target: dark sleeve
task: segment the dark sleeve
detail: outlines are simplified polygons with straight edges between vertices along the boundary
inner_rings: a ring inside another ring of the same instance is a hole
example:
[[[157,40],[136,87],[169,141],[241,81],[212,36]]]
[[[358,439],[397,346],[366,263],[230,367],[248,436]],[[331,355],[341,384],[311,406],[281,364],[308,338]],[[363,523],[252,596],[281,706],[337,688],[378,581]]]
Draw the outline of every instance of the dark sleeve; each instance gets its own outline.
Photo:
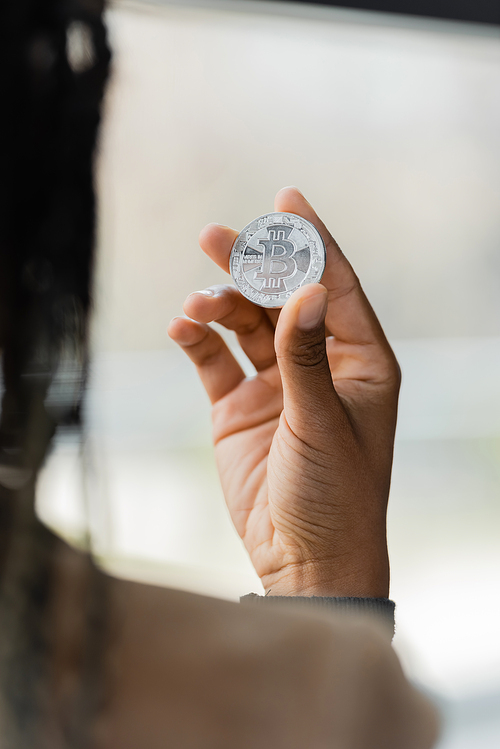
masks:
[[[340,614],[360,614],[370,616],[382,622],[391,640],[394,635],[395,627],[395,604],[392,600],[384,598],[331,597],[319,597],[315,596],[309,597],[283,596],[262,596],[253,593],[240,597],[240,603],[262,606],[268,606],[274,604],[281,606],[291,605],[296,607],[300,606],[309,608],[313,607],[334,612]]]

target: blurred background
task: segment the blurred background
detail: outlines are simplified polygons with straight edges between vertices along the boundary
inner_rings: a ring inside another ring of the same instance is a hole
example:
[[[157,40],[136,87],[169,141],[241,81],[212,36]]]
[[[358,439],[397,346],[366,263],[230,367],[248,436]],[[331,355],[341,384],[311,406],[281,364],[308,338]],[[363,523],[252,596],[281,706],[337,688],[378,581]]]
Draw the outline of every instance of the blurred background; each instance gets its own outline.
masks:
[[[212,456],[209,403],[190,363],[168,339],[165,329],[188,293],[226,279],[198,248],[197,234],[209,220],[240,227],[272,208],[274,195],[281,186],[295,183],[315,206],[353,264],[401,362],[403,383],[389,522],[393,598],[397,601],[396,647],[409,675],[440,702],[447,722],[440,749],[498,749],[500,742],[500,257],[500,49],[498,28],[297,4],[236,0],[129,2],[115,0],[107,15],[114,60],[96,169],[100,210],[92,372],[88,399],[85,449],[70,435],[62,434],[40,480],[39,509],[43,519],[71,540],[80,542],[90,521],[93,548],[105,567],[119,575],[233,599],[262,589],[226,512]]]

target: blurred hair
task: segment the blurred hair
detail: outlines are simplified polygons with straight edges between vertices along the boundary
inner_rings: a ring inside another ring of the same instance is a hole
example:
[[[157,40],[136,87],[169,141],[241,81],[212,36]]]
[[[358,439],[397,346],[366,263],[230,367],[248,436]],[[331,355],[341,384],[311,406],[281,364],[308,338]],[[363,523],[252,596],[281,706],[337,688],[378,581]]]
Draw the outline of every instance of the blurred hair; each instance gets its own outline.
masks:
[[[57,423],[79,422],[87,358],[88,315],[90,306],[95,218],[95,203],[93,187],[93,154],[100,117],[100,108],[110,57],[102,18],[103,0],[3,0],[0,11],[0,91],[3,113],[2,122],[0,188],[0,346],[3,350],[3,392],[0,425],[0,486],[14,491],[39,470]]]
[[[79,424],[88,358],[88,322],[91,300],[95,214],[93,179],[93,157],[100,118],[100,109],[110,58],[102,16],[104,0],[2,0],[0,7],[0,99],[2,106],[0,150],[0,348],[2,352],[3,391],[0,420],[0,721],[3,747],[39,746],[35,727],[48,672],[46,612],[51,593],[56,538],[35,519],[34,504],[35,481],[58,424]],[[93,654],[87,674],[98,662],[99,625],[90,628],[86,649]],[[91,705],[82,698],[80,726],[72,734],[83,737],[70,746],[83,746],[85,716]],[[92,584],[92,601],[99,599],[98,611],[102,610],[98,581]]]

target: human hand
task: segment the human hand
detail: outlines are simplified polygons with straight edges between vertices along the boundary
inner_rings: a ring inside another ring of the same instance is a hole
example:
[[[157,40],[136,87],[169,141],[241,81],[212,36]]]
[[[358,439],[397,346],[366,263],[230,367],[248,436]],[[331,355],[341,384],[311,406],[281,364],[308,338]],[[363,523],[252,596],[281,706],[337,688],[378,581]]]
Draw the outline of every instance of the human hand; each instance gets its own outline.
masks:
[[[296,188],[285,188],[276,195],[275,211],[294,213],[312,222],[322,235],[328,253],[322,283],[298,288],[281,311],[262,309],[244,298],[234,286],[215,286],[189,295],[183,307],[188,318],[173,318],[168,332],[194,362],[213,405],[213,435],[219,474],[231,517],[265,589],[277,595],[388,597],[389,567],[386,539],[386,512],[389,490],[400,378],[398,363],[351,266],[311,206]],[[210,223],[200,234],[200,246],[218,265],[228,272],[230,251],[237,233],[228,227]],[[207,324],[215,321],[236,332],[239,344],[257,370],[257,376],[248,379],[220,335]]]

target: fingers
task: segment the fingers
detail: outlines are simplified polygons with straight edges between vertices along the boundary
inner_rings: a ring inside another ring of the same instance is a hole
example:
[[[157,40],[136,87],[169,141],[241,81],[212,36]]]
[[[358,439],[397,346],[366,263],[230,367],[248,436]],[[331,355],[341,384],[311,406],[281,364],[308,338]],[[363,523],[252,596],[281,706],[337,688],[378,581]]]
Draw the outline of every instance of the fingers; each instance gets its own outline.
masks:
[[[229,227],[220,224],[212,223],[204,227],[199,236],[199,243],[204,252],[220,267],[229,274],[229,259],[231,250],[238,233]],[[274,327],[279,316],[279,309],[268,309],[264,312]]]
[[[238,234],[235,230],[221,224],[211,223],[204,227],[199,236],[199,242],[202,249],[215,263],[225,271],[229,273],[229,259],[232,246]]]
[[[278,364],[282,379],[284,396],[284,409],[287,422],[294,434],[311,446],[321,451],[325,448],[325,441],[331,436],[339,437],[343,425],[347,424],[347,416],[334,388],[326,351],[325,328],[324,324],[328,301],[328,290],[320,284],[310,284],[296,291],[283,308],[276,328],[275,341]]]
[[[279,191],[275,200],[275,211],[294,213],[305,218],[315,225],[322,236],[326,246],[327,256],[325,271],[321,282],[329,291],[329,302],[326,317],[326,324],[328,331],[341,341],[362,345],[378,343],[388,349],[388,344],[380,324],[359,283],[358,278],[337,244],[310,204],[296,187],[286,187]],[[229,227],[217,224],[209,224],[200,233],[200,246],[224,271],[229,272],[229,258],[232,246],[238,233]],[[274,323],[277,318],[277,312],[272,310],[268,315]]]
[[[318,229],[326,245],[327,257],[325,271],[320,283],[328,289],[329,296],[328,310],[326,316],[326,324],[329,330],[338,339],[348,343],[363,344],[381,343],[388,346],[384,333],[373,310],[360,286],[358,278],[337,244],[310,204],[296,187],[286,187],[279,191],[275,200],[275,211],[294,213],[308,220]]]
[[[201,323],[218,322],[228,329],[236,332],[240,346],[255,367],[257,371],[261,371],[273,365],[276,361],[274,346],[274,329],[264,309],[256,306],[244,297],[235,287],[227,285],[218,285],[200,292],[195,292],[189,295],[184,304],[184,311],[188,317]]]
[[[275,198],[274,205],[275,211],[292,213],[300,216],[311,222],[319,231],[326,245],[330,242],[334,242],[336,244],[324,223],[319,218],[311,205],[300,191],[299,189],[293,186],[289,186],[279,190]]]
[[[200,324],[192,320],[178,317],[172,320],[168,329],[168,334],[187,354],[196,366],[201,380],[212,403],[216,402],[236,387],[245,377],[244,373],[225,343],[219,334],[207,325]]]

